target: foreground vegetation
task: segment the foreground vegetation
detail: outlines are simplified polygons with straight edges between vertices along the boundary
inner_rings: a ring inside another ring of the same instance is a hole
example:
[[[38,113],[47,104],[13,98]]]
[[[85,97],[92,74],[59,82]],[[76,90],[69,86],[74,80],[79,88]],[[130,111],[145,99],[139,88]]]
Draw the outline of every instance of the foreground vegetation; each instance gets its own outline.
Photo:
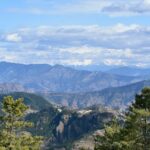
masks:
[[[96,141],[95,150],[150,150],[150,88],[144,88],[140,94],[135,96],[135,102],[131,105],[126,113],[122,123],[116,118],[108,125],[105,127],[104,131],[104,135],[98,136],[96,137]]]
[[[0,117],[0,150],[40,150],[41,148],[42,141],[42,137],[38,136],[32,136],[31,133],[25,131],[26,128],[31,127],[33,126],[32,122],[28,122],[24,121],[24,117],[28,109],[28,107],[23,103],[23,99],[20,98],[15,100],[10,96],[6,96],[8,97],[4,97],[2,107],[2,112],[3,116]]]
[[[95,141],[95,150],[150,150],[150,88],[144,88],[140,94],[136,95],[135,100],[125,113],[125,115],[121,118],[117,116],[110,122],[106,125],[104,129],[103,134],[96,136]],[[35,133],[32,122],[32,120],[36,126],[38,121],[41,117],[42,110],[38,113],[27,115],[29,108],[23,103],[23,99],[19,98],[14,100],[12,96],[7,96],[3,98],[1,115],[0,120],[0,150],[38,150],[42,149],[43,141],[43,137],[39,136],[32,136],[36,134]],[[92,112],[89,117],[88,119],[88,115],[86,116],[80,117],[80,119],[74,114],[72,119],[74,123],[73,126],[78,127],[84,123],[82,119],[86,120],[89,126],[91,127],[96,118],[91,120]],[[53,118],[55,114],[57,116],[54,120],[58,122],[58,126],[60,121],[59,118],[63,117],[64,112],[56,113],[58,112],[51,112],[53,109],[48,109],[50,113],[44,113],[48,111],[45,109],[43,113],[43,117],[47,114],[47,117]],[[67,135],[70,135],[74,131],[74,134],[79,132],[75,132],[76,130],[70,126],[70,129]],[[100,119],[108,117],[104,115],[106,113],[102,113]],[[66,136],[62,134],[59,134],[60,138],[62,136],[59,141]],[[51,124],[51,120],[47,120],[46,123],[50,121],[48,124],[48,128]],[[25,116],[29,116],[28,121],[25,121]],[[42,122],[41,126],[45,128],[43,125],[44,121],[40,121]],[[42,136],[46,136],[45,132],[43,132]],[[46,131],[50,132],[49,127]],[[29,132],[26,131],[32,131],[33,135]],[[81,128],[82,133],[84,128]],[[109,113],[108,116],[112,116]],[[68,120],[69,123],[72,120]],[[95,121],[99,123],[99,120]],[[31,127],[31,130],[27,129]],[[65,129],[64,133],[67,133]],[[95,114],[92,115],[95,116]],[[76,119],[76,124],[75,122]],[[84,130],[87,131],[89,130]]]

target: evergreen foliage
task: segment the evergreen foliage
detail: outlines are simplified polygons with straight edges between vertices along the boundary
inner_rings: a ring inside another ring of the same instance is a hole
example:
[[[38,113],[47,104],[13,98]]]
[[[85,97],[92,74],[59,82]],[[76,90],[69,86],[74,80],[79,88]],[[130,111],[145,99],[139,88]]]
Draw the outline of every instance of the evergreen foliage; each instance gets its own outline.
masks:
[[[104,135],[100,135],[96,137],[96,141],[95,150],[150,150],[150,88],[144,88],[141,93],[141,94],[136,95],[135,100],[135,102],[130,106],[128,111],[125,115],[125,120],[123,125],[120,125],[118,121],[117,120],[111,121],[113,122],[109,125],[111,126],[106,126],[104,131]]]
[[[4,97],[2,107],[3,116],[0,117],[0,150],[40,150],[41,148],[42,141],[42,137],[38,136],[33,136],[28,132],[25,131],[25,128],[30,127],[31,127],[34,125],[30,122],[28,122],[24,121],[24,117],[28,109],[28,107],[23,103],[23,99],[19,98],[15,100],[10,96]]]

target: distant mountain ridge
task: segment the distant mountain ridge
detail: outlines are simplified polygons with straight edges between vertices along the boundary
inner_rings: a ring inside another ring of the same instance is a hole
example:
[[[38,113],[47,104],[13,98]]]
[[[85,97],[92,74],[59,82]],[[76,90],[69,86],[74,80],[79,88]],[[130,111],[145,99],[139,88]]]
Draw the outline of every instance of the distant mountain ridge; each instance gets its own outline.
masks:
[[[111,74],[98,71],[98,72],[85,71],[81,70],[77,70],[67,67],[59,65],[52,66],[45,64],[33,64],[29,65],[10,63],[5,62],[1,62],[0,65],[0,83],[16,83],[22,85],[24,88],[29,89],[34,91],[59,92],[83,92],[101,90],[110,87],[114,87],[121,86],[136,82],[142,80],[140,77],[131,77],[116,75]]]
[[[146,68],[132,67],[121,67],[117,68],[111,69],[105,72],[107,73],[119,75],[128,76],[150,76],[150,68]]]
[[[25,92],[26,90],[26,92],[31,90],[24,88],[21,84],[15,83],[0,83],[0,93],[3,94],[1,93],[6,94],[12,92]]]
[[[104,89],[100,91],[93,92],[67,93],[43,93],[42,95],[50,101],[58,104],[70,107],[77,108],[84,108],[93,105],[97,104],[101,104],[106,106],[118,108],[123,108],[133,101],[135,96],[135,94],[139,93],[142,89],[143,88],[147,86],[150,87],[150,80],[146,80],[148,81],[143,81],[139,82],[124,86],[118,87],[113,87]]]

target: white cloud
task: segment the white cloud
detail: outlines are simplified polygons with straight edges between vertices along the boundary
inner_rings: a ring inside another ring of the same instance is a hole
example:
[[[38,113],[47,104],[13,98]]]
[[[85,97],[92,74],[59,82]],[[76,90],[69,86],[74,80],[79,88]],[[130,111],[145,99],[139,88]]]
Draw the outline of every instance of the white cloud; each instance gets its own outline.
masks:
[[[119,58],[123,58],[121,57],[129,59],[130,58],[134,57],[134,52],[131,51],[134,51],[128,48],[126,49],[103,49],[102,53],[106,55],[107,56],[115,57]]]
[[[68,59],[64,60],[60,60],[61,63],[65,65],[77,65],[75,66],[80,65],[86,65],[84,66],[88,65],[91,65],[92,64],[92,60],[90,59],[78,60],[80,59]]]
[[[146,5],[150,5],[150,0],[144,0],[144,2]]]
[[[119,59],[106,59],[105,61],[104,59],[104,64],[111,66],[112,65],[119,66],[123,66],[127,65],[123,60]]]
[[[127,26],[120,23],[118,23],[118,24],[112,27],[111,29],[114,34],[114,32],[117,33],[122,33],[130,31],[135,31],[140,30],[140,26],[136,24],[134,24]]]
[[[5,52],[6,50],[6,48],[2,47],[0,47],[0,52]]]
[[[101,48],[97,47],[91,47],[85,45],[78,47],[74,47],[60,48],[61,53],[62,52],[66,52],[74,54],[88,54],[89,52],[89,54],[93,53],[97,53],[98,51],[98,54],[101,50]]]
[[[122,24],[116,24],[118,25],[108,27],[104,27],[96,25],[86,26],[74,26],[46,27],[28,28],[20,29],[12,34],[13,33],[5,33],[1,36],[0,47],[3,47],[0,51],[0,55],[2,59],[8,61],[10,60],[15,62],[26,63],[41,63],[58,64],[56,63],[65,64],[83,65],[94,64],[121,65],[144,65],[150,66],[150,60],[149,62],[150,54],[150,26],[140,26],[135,24],[127,26]],[[7,40],[5,39],[3,37],[7,37]],[[8,58],[4,57],[8,55]],[[11,57],[15,55],[15,58]]]
[[[20,42],[22,40],[21,36],[18,35],[18,33],[12,33],[14,34],[10,34],[6,35],[6,40],[10,42]]]
[[[148,64],[143,63],[139,63],[134,66],[136,66],[141,68],[145,68],[149,67]]]

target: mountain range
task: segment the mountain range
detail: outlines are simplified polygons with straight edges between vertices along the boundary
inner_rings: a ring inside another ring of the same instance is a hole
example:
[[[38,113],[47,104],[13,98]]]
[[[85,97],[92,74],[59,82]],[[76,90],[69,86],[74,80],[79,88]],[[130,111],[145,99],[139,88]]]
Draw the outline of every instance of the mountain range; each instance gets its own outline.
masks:
[[[146,77],[150,76],[150,68],[145,68],[131,67],[117,67],[119,68],[115,68],[107,70],[106,73],[114,74],[118,75],[127,76],[148,76]]]
[[[76,70],[69,67],[67,67],[59,65],[52,66],[45,64],[30,64],[32,65],[18,64],[5,62],[1,62],[0,65],[0,82],[1,84],[6,83],[21,84],[24,89],[28,89],[29,91],[56,92],[79,92],[96,91],[104,89],[110,87],[116,87],[126,85],[140,81],[144,79],[146,78],[144,77],[137,76],[135,77],[125,76],[112,74],[99,71],[94,71]]]
[[[94,140],[92,136],[94,134],[101,131],[106,123],[112,119],[114,115],[121,115],[120,110],[118,114],[118,110],[123,109],[134,100],[135,95],[140,92],[143,87],[150,86],[150,74],[149,69],[133,68],[126,67],[107,70],[99,71],[90,71],[79,69],[73,69],[73,68],[60,65],[35,64],[30,65],[1,62],[0,65],[0,108],[1,106],[3,97],[10,95],[16,99],[22,97],[24,100],[25,104],[29,106],[29,110],[26,115],[25,120],[34,122],[34,127],[28,130],[34,135],[41,135],[46,137],[44,146],[44,149],[61,150],[63,149],[68,150],[79,150],[83,145],[86,146],[93,144]],[[82,144],[86,140],[86,145]],[[80,147],[78,143],[81,143]]]
[[[45,64],[32,64],[28,65],[5,62],[0,62],[0,93],[5,94],[15,92],[22,92],[35,93],[44,97],[50,102],[56,104],[74,108],[85,108],[93,105],[100,104],[111,107],[115,108],[119,107],[122,108],[126,106],[131,103],[134,98],[135,94],[139,92],[142,88],[146,86],[150,86],[150,80],[144,80],[150,78],[150,69],[135,68],[127,67],[116,68],[105,71],[107,72],[95,71],[77,70],[72,68],[63,66],[61,65],[57,65],[53,66]]]
[[[135,95],[141,91],[143,87],[149,87],[150,85],[150,80],[146,80],[148,81],[142,81],[128,85],[119,87],[113,87],[104,89],[100,91],[90,92],[71,93],[41,93],[41,95],[45,97],[48,100],[55,103],[69,107],[76,108],[83,108],[88,107],[92,105],[100,104],[111,107],[116,108],[123,108],[129,104],[134,100]]]
[[[21,84],[13,83],[0,83],[0,93],[3,94],[1,93],[6,94],[12,92],[21,92],[26,91],[27,93],[28,89],[24,88]]]

